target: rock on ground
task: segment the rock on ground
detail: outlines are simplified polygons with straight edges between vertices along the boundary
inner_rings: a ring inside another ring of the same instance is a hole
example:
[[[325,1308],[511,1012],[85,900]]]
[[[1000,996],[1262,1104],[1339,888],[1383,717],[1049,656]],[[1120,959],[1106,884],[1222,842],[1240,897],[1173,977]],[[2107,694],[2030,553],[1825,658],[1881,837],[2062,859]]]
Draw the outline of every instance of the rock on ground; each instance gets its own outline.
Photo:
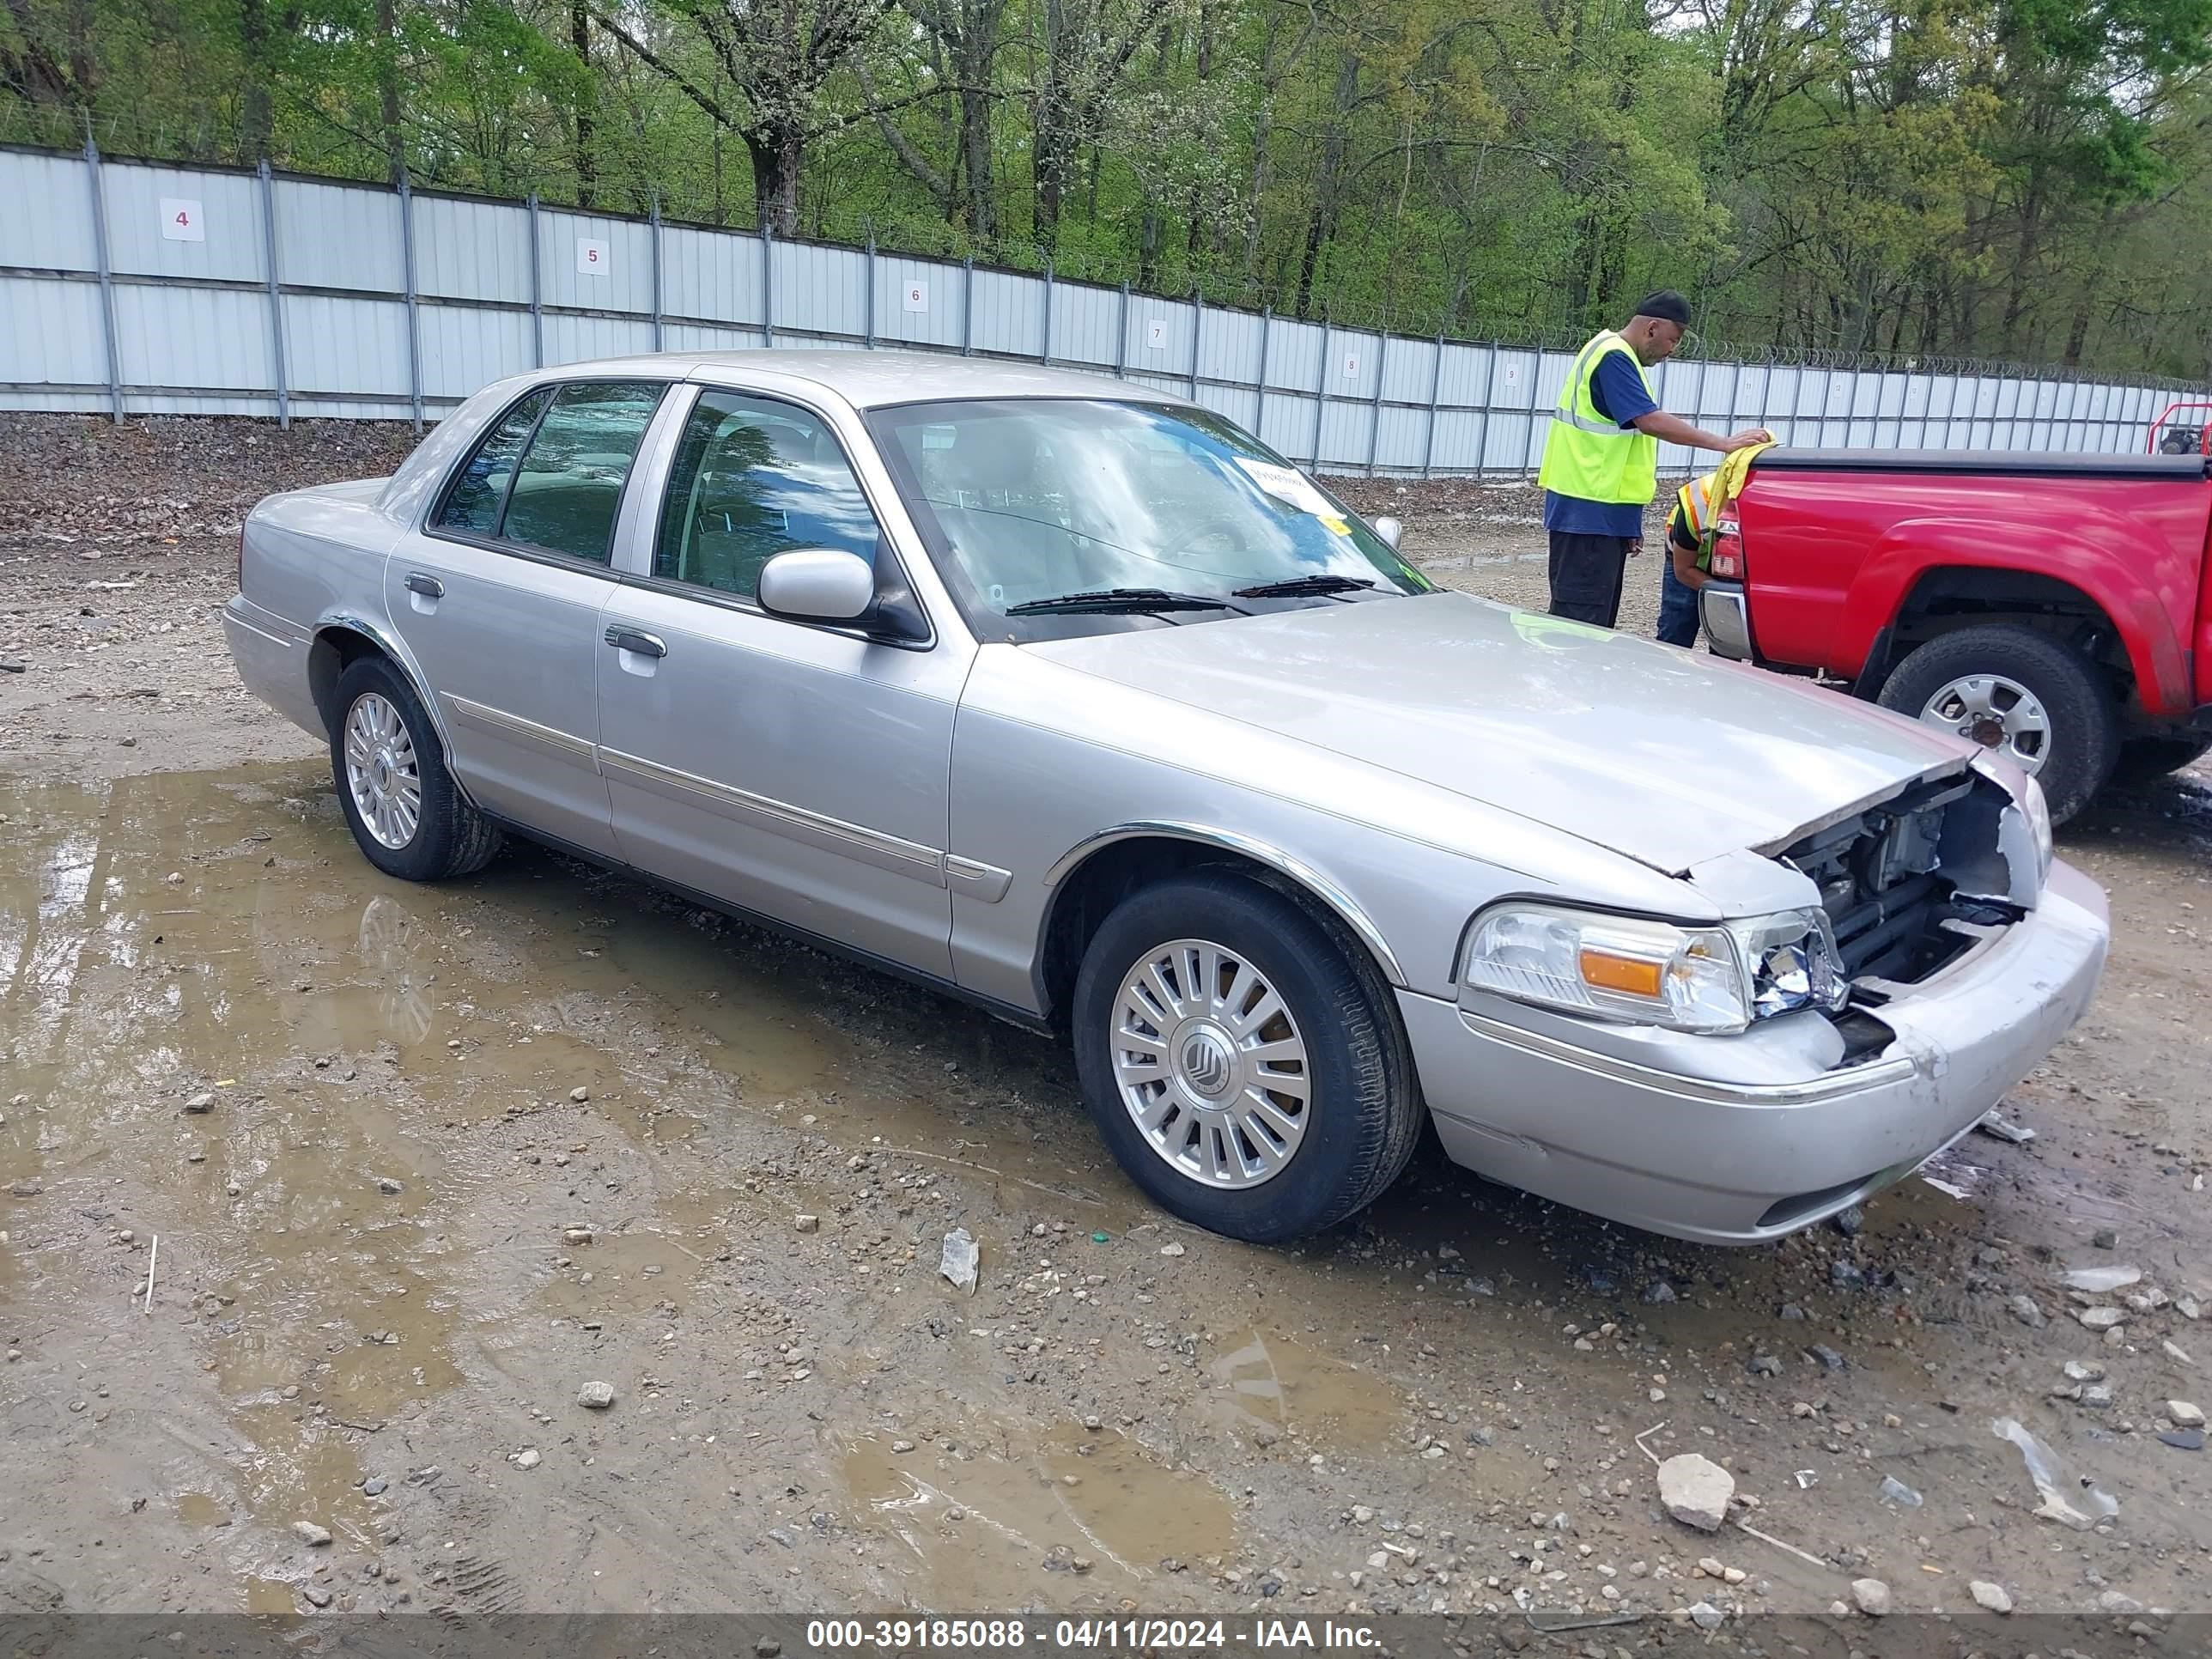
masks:
[[[1862,1578],[1852,1582],[1851,1589],[1855,1602],[1862,1613],[1875,1617],[1885,1616],[1893,1610],[1892,1591],[1884,1581],[1870,1578]]]
[[[1732,1475],[1701,1454],[1691,1453],[1670,1457],[1660,1465],[1656,1476],[1662,1504],[1674,1519],[1706,1531],[1717,1530],[1725,1521],[1729,1502],[1735,1490]]]
[[[615,1399],[615,1391],[611,1384],[604,1381],[593,1380],[582,1384],[577,1398],[579,1405],[589,1409],[604,1410],[611,1407]]]
[[[1970,1594],[1976,1604],[1985,1610],[1999,1613],[2009,1613],[2013,1609],[2014,1603],[2009,1595],[2002,1585],[1986,1581],[1972,1581],[1969,1586]]]

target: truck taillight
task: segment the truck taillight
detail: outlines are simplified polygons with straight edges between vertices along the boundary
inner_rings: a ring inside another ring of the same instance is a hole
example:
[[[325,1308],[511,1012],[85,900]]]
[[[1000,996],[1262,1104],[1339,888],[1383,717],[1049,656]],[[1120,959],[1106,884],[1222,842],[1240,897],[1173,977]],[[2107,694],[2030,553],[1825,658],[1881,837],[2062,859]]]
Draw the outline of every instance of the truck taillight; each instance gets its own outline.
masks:
[[[1713,540],[1709,562],[1709,574],[1714,578],[1739,581],[1744,579],[1745,558],[1740,521],[1734,517],[1723,516],[1715,524]]]

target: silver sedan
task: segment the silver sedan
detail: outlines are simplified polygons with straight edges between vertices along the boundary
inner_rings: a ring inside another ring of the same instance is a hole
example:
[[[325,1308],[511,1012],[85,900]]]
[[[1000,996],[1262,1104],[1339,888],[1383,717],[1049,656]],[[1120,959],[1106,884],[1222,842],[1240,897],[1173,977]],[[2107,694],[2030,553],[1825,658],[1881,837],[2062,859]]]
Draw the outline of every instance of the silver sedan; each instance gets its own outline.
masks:
[[[510,832],[618,866],[1069,1038],[1087,1105],[1129,1176],[1167,1210],[1218,1231],[1264,1242],[1328,1227],[1383,1192],[1431,1121],[1454,1159],[1492,1176],[1638,1226],[1712,1243],[1772,1239],[1863,1200],[1964,1133],[2074,1024],[2093,995],[2108,939],[2102,893],[2053,857],[2033,781],[1943,734],[1802,683],[1433,589],[1397,542],[1227,418],[1138,385],[1017,366],[891,354],[776,352],[648,357],[551,369],[489,386],[443,422],[392,477],[273,495],[250,515],[226,629],[245,684],[330,744],[340,801],[364,855],[395,877],[437,881],[476,871]]]

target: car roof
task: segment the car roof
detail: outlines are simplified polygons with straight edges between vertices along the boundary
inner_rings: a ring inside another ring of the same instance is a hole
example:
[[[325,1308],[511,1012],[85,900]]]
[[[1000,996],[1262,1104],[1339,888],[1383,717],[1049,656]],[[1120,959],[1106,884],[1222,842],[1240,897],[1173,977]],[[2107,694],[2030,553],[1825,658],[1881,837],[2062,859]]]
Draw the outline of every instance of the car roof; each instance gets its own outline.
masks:
[[[945,399],[1054,398],[1110,398],[1182,404],[1187,399],[1152,384],[1013,360],[894,349],[788,349],[778,348],[705,353],[664,353],[566,365],[543,372],[546,380],[613,372],[675,374],[703,381],[745,384],[767,377],[816,386],[860,409]]]

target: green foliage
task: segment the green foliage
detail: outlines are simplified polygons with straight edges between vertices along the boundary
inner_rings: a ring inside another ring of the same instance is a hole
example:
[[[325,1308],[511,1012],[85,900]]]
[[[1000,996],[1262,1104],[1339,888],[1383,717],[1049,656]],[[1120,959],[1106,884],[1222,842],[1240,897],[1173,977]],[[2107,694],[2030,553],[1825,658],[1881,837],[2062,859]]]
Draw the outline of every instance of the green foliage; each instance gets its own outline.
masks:
[[[1661,284],[1689,294],[1707,348],[1990,358],[2202,377],[2211,357],[2212,0],[0,0],[0,138],[210,161],[248,161],[378,179],[402,167],[420,184],[817,235],[1139,285],[1365,326],[1511,338],[1574,339]]]

